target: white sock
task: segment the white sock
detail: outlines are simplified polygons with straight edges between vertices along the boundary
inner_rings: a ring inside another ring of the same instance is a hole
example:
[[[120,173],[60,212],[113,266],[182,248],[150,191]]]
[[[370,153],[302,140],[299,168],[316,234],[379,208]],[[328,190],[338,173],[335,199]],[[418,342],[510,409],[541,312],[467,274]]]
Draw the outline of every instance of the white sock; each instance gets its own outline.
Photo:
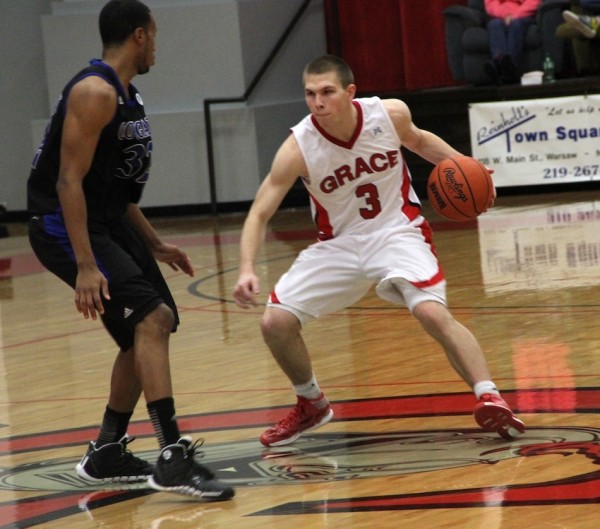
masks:
[[[499,395],[500,393],[493,381],[489,380],[485,380],[478,382],[473,386],[473,390],[478,401],[482,394],[489,393]]]
[[[301,396],[308,399],[312,400],[317,399],[321,396],[321,390],[316,379],[314,373],[311,380],[306,383],[298,385],[294,385],[293,388],[297,396]]]

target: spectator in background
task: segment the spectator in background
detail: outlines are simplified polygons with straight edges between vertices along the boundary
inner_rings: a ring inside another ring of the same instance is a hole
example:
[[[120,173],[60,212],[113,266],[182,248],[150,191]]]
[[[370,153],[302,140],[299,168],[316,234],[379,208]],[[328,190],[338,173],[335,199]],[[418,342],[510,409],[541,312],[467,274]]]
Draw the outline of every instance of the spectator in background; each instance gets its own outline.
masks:
[[[600,0],[579,0],[579,5],[584,12],[581,15],[569,10],[563,11],[563,17],[566,23],[575,29],[586,38],[592,39],[598,36],[598,29],[600,26]],[[573,2],[573,4],[577,4],[577,2]]]
[[[569,40],[572,47],[577,75],[582,76],[597,74],[600,70],[600,32],[598,28],[600,24],[600,0],[571,0],[570,9],[563,12],[564,23],[558,26],[555,33],[558,38]]]
[[[535,15],[542,0],[485,0],[485,11],[491,18],[487,25],[490,43],[491,59],[485,66],[487,74],[500,83],[507,84],[517,82],[522,74],[521,67],[521,60],[523,51],[525,36],[529,27],[535,22]]]

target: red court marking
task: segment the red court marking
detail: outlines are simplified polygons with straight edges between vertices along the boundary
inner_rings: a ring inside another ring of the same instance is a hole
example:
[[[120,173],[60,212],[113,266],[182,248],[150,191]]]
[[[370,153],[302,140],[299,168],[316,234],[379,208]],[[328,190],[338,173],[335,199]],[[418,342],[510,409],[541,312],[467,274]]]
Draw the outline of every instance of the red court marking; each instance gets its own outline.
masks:
[[[335,414],[333,422],[391,418],[397,419],[417,417],[471,415],[475,400],[471,392],[428,395],[404,396],[383,398],[331,401]],[[179,416],[180,427],[183,432],[202,432],[236,428],[236,429],[268,426],[281,419],[289,410],[289,405],[270,408],[260,408]],[[20,436],[0,440],[0,455],[82,444],[94,439],[97,433],[97,426],[93,427]],[[547,399],[538,399],[540,406],[534,410],[528,408],[527,412],[548,413],[573,413],[598,411],[598,388],[581,388],[576,390],[576,398],[571,409],[566,411],[562,406],[555,410]],[[515,412],[519,413],[518,402],[529,393],[534,393],[539,396],[544,394],[543,390],[521,390],[519,391],[504,391],[502,395]],[[139,421],[130,424],[129,434],[141,437],[147,437],[155,435],[151,421]],[[571,394],[571,389],[556,389],[551,392],[556,394],[562,391]]]
[[[0,279],[30,275],[45,271],[45,269],[38,260],[33,253],[29,254],[16,255],[2,260],[5,261],[4,265],[0,269]],[[8,261],[8,266],[6,262],[6,261]]]

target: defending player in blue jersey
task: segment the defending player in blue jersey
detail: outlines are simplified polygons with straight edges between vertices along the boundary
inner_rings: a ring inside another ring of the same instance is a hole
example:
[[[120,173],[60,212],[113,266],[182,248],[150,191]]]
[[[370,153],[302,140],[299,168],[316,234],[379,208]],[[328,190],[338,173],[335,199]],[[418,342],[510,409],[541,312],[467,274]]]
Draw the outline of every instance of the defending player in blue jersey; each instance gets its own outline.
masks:
[[[165,263],[192,276],[194,272],[188,256],[176,246],[162,242],[138,205],[150,168],[152,148],[151,130],[140,94],[130,82],[136,75],[147,73],[154,62],[157,27],[149,8],[138,0],[111,0],[101,9],[99,25],[103,46],[102,60],[94,60],[66,85],[34,161],[28,182],[28,208],[32,215],[29,227],[31,244],[40,261],[52,272],[74,288],[76,309],[86,318],[100,318],[120,349],[113,367],[108,403],[98,436],[76,468],[81,477],[97,483],[109,482],[146,481],[155,489],[177,492],[210,500],[226,500],[234,495],[233,489],[217,481],[211,472],[193,459],[195,446],[189,437],[181,437],[176,419],[169,364],[169,340],[179,323],[176,306],[156,261]],[[126,447],[132,439],[126,435],[130,419],[142,392],[162,451],[155,466],[133,455]]]

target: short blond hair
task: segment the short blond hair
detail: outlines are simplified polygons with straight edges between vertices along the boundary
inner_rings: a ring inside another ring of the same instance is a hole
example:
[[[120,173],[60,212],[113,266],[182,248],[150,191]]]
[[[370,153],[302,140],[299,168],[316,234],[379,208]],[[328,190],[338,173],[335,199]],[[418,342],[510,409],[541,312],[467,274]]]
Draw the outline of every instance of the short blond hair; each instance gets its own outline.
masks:
[[[303,72],[303,79],[305,79],[307,75],[317,75],[331,72],[335,72],[343,88],[347,88],[350,84],[354,84],[354,76],[352,70],[344,60],[339,57],[332,55],[323,55],[323,56],[316,58],[306,65]]]

